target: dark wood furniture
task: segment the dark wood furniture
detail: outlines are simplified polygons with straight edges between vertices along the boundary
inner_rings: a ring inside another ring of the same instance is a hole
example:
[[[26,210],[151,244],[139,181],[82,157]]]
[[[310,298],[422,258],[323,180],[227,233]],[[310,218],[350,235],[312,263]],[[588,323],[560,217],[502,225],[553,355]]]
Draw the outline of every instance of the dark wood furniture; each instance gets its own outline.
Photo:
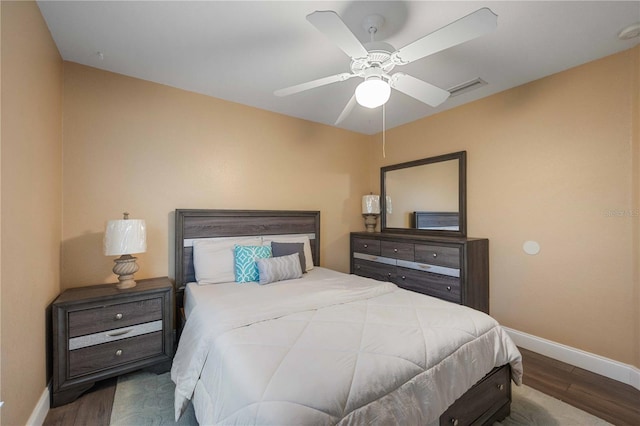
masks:
[[[181,303],[181,295],[187,282],[195,281],[191,240],[198,238],[285,234],[306,234],[310,236],[314,265],[320,265],[320,213],[312,211],[258,211],[236,210],[200,210],[178,209],[175,215],[175,244],[177,302]],[[381,250],[378,256],[387,257],[396,263],[394,272],[403,271],[404,267],[397,264],[401,256],[409,256],[413,249],[413,260],[440,256],[450,266],[457,260],[460,267],[460,302],[488,312],[488,240],[459,237],[438,237],[423,235],[417,236],[413,235],[384,233],[363,233],[351,234],[352,272],[353,268],[353,238],[371,239]],[[440,418],[440,425],[489,425],[509,415],[511,399],[510,365],[504,365],[495,369],[458,399]],[[386,246],[390,241],[403,242],[409,246]],[[466,411],[470,403],[473,407],[473,413],[475,417],[472,421]],[[471,289],[473,283],[484,278],[487,284],[481,284],[475,289]],[[437,247],[439,251],[431,252],[421,246]],[[420,246],[416,255],[415,244]],[[414,271],[423,274],[427,272]],[[398,249],[399,256],[394,249]]]
[[[173,285],[167,277],[138,280],[136,288],[117,289],[114,283],[67,289],[52,304],[53,341],[53,385],[50,406],[55,407],[73,401],[97,381],[146,367],[153,367],[156,372],[168,371],[173,355]]]
[[[494,422],[502,420],[510,414],[511,390],[510,366],[506,365],[494,369],[449,407],[440,417],[439,426],[488,425],[493,425]]]
[[[456,237],[434,237],[421,235],[355,232],[351,234],[351,273],[383,281],[390,281],[403,288],[471,307],[489,314],[489,259],[487,239]]]
[[[253,210],[213,210],[191,209],[175,209],[175,276],[177,317],[180,323],[184,320],[182,311],[183,305],[184,289],[187,283],[195,281],[192,240],[202,238],[228,237],[239,236],[261,236],[295,234],[304,234],[309,236],[314,266],[320,264],[320,211],[275,211]],[[177,331],[181,330],[183,324],[178,324]]]
[[[411,217],[411,227],[413,228],[427,230],[447,230],[450,228],[454,228],[459,227],[459,212],[426,212],[414,211]]]

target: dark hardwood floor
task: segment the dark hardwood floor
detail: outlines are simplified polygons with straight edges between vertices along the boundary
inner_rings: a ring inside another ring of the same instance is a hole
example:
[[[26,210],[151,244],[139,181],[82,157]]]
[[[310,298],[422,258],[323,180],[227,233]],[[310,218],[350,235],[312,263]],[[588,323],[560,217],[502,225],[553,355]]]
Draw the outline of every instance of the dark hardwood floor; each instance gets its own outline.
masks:
[[[613,380],[527,350],[520,348],[524,362],[524,374],[523,383],[546,394],[561,400],[618,426],[640,426],[640,391],[632,387]]]
[[[117,378],[112,378],[98,382],[88,391],[71,403],[50,409],[42,426],[108,426],[110,422],[111,412],[114,400]]]
[[[640,391],[632,387],[524,349],[520,349],[524,359],[524,384],[579,408],[618,426],[640,426]],[[116,385],[116,378],[103,381],[72,403],[51,409],[45,419],[44,426],[82,426],[87,425],[108,426]]]

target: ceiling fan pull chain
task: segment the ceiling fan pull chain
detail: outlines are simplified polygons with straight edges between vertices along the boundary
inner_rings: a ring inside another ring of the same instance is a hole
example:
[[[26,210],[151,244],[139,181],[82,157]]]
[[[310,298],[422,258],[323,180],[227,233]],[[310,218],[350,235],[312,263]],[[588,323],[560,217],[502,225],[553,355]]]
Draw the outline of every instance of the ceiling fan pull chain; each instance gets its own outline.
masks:
[[[385,108],[385,104],[383,104],[382,107],[382,137],[383,145],[382,143],[383,153],[383,158],[386,158],[386,134],[385,113],[386,109]]]

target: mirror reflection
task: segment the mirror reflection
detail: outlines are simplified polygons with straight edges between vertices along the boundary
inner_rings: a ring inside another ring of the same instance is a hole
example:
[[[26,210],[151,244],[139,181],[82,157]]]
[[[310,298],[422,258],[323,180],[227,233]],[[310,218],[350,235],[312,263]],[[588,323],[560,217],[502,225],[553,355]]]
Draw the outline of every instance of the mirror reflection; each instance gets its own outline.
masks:
[[[466,229],[465,204],[465,151],[384,167],[381,170],[382,231],[410,230],[437,235],[465,235]]]
[[[459,210],[458,197],[458,159],[390,171],[386,175],[386,185],[387,197],[391,200],[390,207],[387,211],[387,227],[405,228],[416,227],[423,229],[439,229],[442,225],[436,222],[424,221],[415,222],[414,212],[448,212],[457,215]],[[459,225],[455,224],[452,230],[459,230]]]

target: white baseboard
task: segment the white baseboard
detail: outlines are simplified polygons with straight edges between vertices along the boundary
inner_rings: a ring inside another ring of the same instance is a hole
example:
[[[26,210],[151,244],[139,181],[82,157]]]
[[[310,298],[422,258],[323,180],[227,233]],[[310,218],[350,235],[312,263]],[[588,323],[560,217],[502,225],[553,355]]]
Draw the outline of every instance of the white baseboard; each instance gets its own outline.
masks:
[[[50,408],[50,383],[44,390],[29,418],[27,422],[27,426],[42,426]]]
[[[529,334],[505,327],[504,328],[517,346],[566,363],[595,373],[629,385],[640,390],[640,369],[633,366],[597,355]]]

